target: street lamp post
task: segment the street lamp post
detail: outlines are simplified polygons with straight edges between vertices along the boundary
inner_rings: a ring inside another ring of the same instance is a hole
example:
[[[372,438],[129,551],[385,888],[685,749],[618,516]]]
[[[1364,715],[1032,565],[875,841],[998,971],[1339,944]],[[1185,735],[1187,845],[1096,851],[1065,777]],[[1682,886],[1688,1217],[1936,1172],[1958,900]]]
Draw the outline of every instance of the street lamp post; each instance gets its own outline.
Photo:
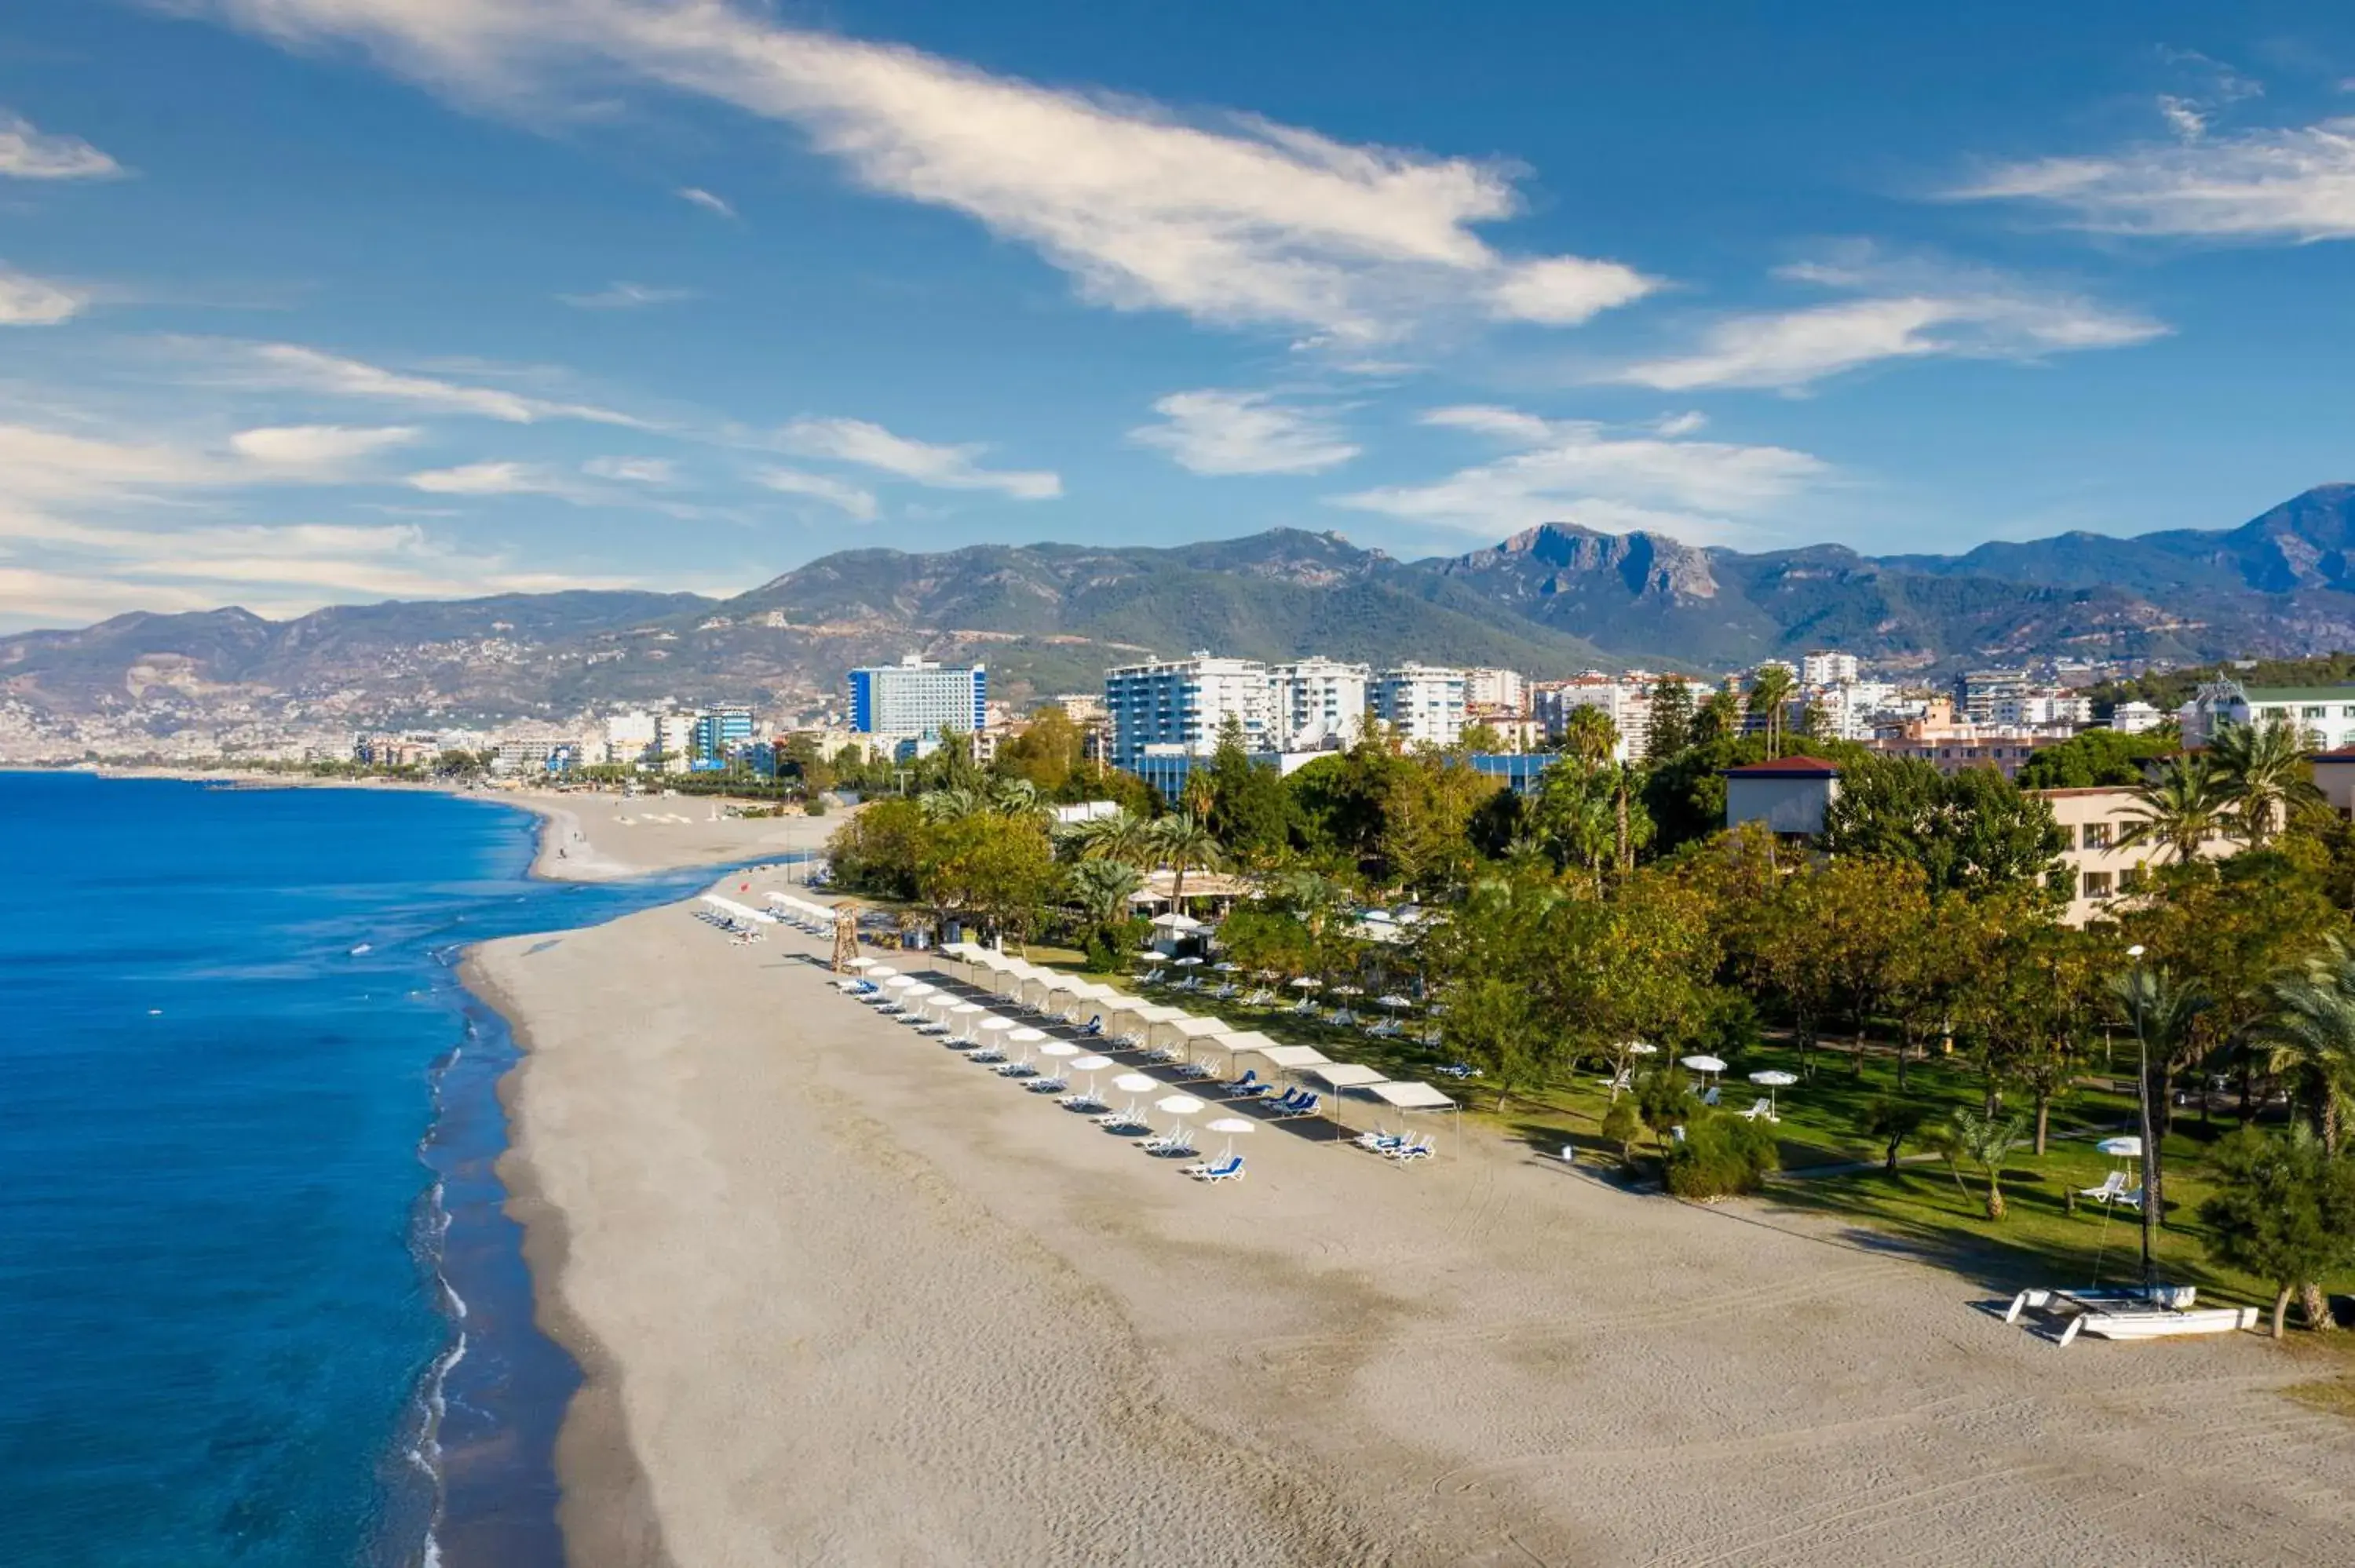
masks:
[[[2137,1042],[2137,1097],[2143,1171],[2143,1199],[2140,1208],[2142,1282],[2147,1299],[2154,1296],[2156,1286],[2154,1254],[2161,1194],[2152,1176],[2158,1168],[2150,1094],[2150,1080],[2145,1014],[2150,1001],[2149,974],[2141,962],[2147,949],[2137,943],[2126,950],[2136,964],[2135,1004],[2132,1013]]]

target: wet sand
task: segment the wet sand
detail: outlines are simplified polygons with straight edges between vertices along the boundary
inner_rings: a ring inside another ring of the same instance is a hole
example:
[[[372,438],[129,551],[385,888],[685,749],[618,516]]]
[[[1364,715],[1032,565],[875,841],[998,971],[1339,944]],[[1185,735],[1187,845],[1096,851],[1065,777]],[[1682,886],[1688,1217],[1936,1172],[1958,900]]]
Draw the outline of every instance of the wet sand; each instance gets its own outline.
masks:
[[[1270,1127],[1244,1140],[1249,1179],[1213,1190],[825,987],[817,941],[787,932],[740,948],[675,906],[558,938],[490,943],[469,962],[469,981],[512,1019],[529,1054],[508,1082],[515,1145],[504,1162],[548,1326],[588,1372],[559,1442],[563,1528],[576,1564],[932,1563],[2245,1563],[2339,1561],[2355,1527],[2355,1451],[2345,1419],[2281,1396],[2317,1364],[2250,1336],[2169,1345],[2053,1344],[1980,1309],[1994,1287],[1922,1264],[1884,1238],[1757,1202],[1703,1208],[1625,1192],[1483,1134],[1442,1160],[1409,1170]]]

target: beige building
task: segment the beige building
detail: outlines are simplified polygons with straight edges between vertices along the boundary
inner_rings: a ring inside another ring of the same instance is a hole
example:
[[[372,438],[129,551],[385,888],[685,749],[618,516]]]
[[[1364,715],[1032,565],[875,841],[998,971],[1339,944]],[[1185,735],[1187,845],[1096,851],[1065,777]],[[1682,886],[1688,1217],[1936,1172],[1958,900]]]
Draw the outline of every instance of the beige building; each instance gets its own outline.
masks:
[[[2027,791],[2047,801],[2066,840],[2062,857],[2070,875],[2070,902],[2063,919],[2074,927],[2112,911],[2120,900],[2135,897],[2169,853],[2164,846],[2147,841],[2128,845],[2124,841],[2139,820],[2127,812],[2137,797],[2133,788],[2115,786]],[[2239,847],[2238,841],[2219,834],[2200,849],[2203,855],[2222,857]]]

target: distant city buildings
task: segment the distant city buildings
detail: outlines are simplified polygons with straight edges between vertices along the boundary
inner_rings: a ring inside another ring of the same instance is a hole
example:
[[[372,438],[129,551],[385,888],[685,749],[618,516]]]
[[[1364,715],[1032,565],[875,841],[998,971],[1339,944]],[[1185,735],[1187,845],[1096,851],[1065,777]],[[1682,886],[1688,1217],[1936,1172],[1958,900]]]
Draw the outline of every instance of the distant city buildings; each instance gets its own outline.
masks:
[[[1860,678],[1859,662],[1854,654],[1837,651],[1817,651],[1806,653],[1799,662],[1798,675],[1802,684],[1812,687],[1831,687],[1857,682]]]
[[[903,736],[941,735],[950,731],[975,734],[988,726],[987,675],[986,666],[945,666],[910,653],[896,665],[856,668],[848,674],[850,728],[860,733]]]
[[[1311,751],[1344,747],[1358,739],[1368,710],[1370,673],[1368,666],[1314,657],[1273,667],[1270,672],[1273,727],[1275,748],[1284,751]]]
[[[1226,720],[1231,716],[1240,725],[1247,750],[1268,749],[1273,736],[1273,694],[1268,666],[1256,661],[1216,657],[1204,651],[1184,660],[1137,663],[1106,672],[1104,705],[1112,725],[1112,765],[1133,772],[1154,747],[1181,754],[1207,755],[1214,748]]]
[[[1448,747],[1459,743],[1466,716],[1467,673],[1460,669],[1409,663],[1382,673],[1370,682],[1368,694],[1369,709],[1400,738],[1410,744]]]
[[[1538,683],[1529,689],[1532,716],[1549,745],[1560,742],[1576,708],[1595,707],[1612,720],[1617,738],[1614,758],[1622,761],[1642,761],[1647,753],[1652,709],[1651,689],[1658,678],[1639,671],[1615,675],[1592,672],[1567,680]]]
[[[2327,752],[2355,745],[2355,686],[2286,688],[2246,687],[2230,680],[2209,683],[2178,710],[2177,716],[2186,747],[2205,747],[2222,725],[2261,725],[2280,721],[2292,726],[2308,749]]]

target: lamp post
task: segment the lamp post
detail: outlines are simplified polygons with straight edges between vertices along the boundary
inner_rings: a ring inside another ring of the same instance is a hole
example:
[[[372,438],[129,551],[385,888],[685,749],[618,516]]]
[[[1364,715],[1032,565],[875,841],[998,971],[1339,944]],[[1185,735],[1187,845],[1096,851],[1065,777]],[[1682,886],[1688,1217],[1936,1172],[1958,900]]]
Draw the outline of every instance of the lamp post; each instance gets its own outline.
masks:
[[[2137,1098],[2143,1160],[2143,1199],[2140,1208],[2142,1281],[2147,1300],[2155,1293],[2154,1251],[2161,1195],[2152,1178],[2157,1166],[2145,1014],[2150,1001],[2150,980],[2142,961],[2146,949],[2138,943],[2127,948],[2127,956],[2136,962],[2135,1005],[2131,1011],[2137,1042]]]

